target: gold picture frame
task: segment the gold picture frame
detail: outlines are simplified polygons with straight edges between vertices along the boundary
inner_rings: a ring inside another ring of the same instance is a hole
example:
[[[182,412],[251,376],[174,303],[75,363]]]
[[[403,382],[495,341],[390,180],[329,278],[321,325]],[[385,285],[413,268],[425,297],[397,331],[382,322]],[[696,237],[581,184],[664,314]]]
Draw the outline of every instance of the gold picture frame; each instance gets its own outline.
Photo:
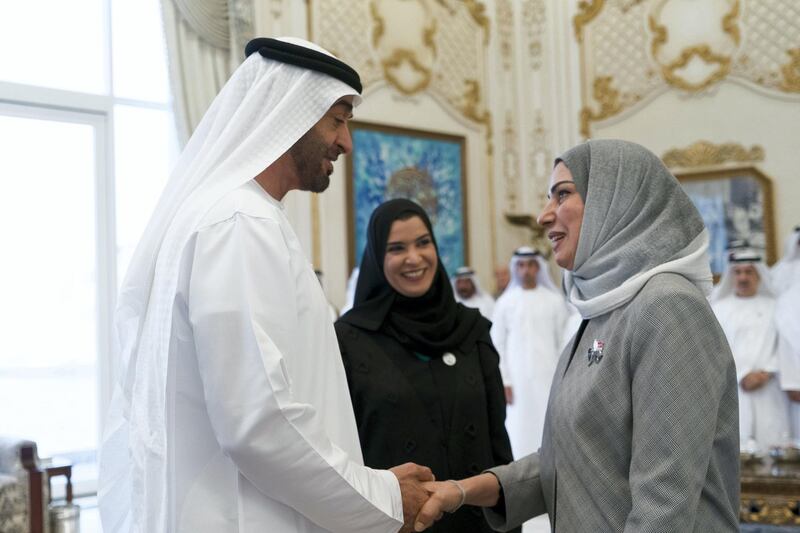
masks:
[[[774,215],[773,181],[770,177],[754,166],[741,166],[732,168],[683,171],[675,171],[676,176],[699,210],[710,233],[711,242],[709,252],[715,277],[721,275],[727,263],[726,252],[735,241],[744,241],[751,247],[764,252],[767,264],[772,265],[777,259],[776,237]]]

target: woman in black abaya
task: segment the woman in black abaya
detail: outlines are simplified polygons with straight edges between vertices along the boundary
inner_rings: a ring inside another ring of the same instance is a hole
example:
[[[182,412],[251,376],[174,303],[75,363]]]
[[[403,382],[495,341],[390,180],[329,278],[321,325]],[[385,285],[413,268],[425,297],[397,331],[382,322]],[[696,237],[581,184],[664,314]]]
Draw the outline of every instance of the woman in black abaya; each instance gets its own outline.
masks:
[[[430,220],[422,208],[411,200],[395,199],[384,203],[373,212],[368,228],[367,243],[362,260],[353,308],[336,322],[336,330],[350,388],[365,464],[375,468],[389,468],[409,461],[430,467],[437,479],[456,479],[477,474],[492,466],[509,463],[513,457],[505,427],[505,398],[498,364],[500,359],[489,337],[490,322],[477,311],[456,303],[447,275],[440,261]],[[433,532],[492,532],[478,507],[465,506],[446,516],[434,526]]]

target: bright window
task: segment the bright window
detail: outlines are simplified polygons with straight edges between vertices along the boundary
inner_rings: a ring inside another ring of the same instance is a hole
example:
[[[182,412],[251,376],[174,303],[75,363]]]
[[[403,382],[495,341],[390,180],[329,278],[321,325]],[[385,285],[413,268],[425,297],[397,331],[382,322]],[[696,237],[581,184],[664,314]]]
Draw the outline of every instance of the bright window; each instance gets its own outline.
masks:
[[[0,263],[0,344],[0,433],[35,439],[41,456],[66,456],[91,479],[104,417],[112,390],[110,361],[112,318],[117,291],[134,249],[176,159],[177,145],[167,80],[166,58],[159,0],[82,0],[76,1],[34,0],[6,3],[0,23],[0,139],[0,238],[4,259]]]
[[[107,0],[27,0],[3,2],[0,20],[0,48],[3,57],[0,63],[0,80],[45,87],[97,94],[108,93],[106,59],[108,50],[106,21]]]

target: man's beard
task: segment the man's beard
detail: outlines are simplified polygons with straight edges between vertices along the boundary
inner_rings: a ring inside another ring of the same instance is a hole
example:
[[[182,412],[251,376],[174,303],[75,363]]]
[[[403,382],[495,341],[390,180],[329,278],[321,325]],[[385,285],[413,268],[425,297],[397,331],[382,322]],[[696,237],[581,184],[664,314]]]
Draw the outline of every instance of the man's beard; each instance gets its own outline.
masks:
[[[330,157],[329,148],[321,137],[312,128],[302,136],[289,150],[290,155],[295,163],[299,180],[299,189],[319,193],[325,191],[330,183],[330,179],[323,168],[323,163],[326,157]]]

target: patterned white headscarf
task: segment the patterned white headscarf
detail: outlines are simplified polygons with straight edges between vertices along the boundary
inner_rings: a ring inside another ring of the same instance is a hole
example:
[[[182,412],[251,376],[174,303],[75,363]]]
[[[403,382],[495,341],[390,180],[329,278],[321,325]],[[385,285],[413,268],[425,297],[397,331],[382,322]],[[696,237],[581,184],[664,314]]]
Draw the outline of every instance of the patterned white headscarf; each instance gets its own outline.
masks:
[[[571,173],[585,204],[583,217],[573,270],[565,273],[565,286],[568,297],[584,318],[596,317],[624,305],[657,273],[668,272],[683,275],[708,296],[713,285],[707,251],[709,239],[701,217],[681,186],[655,154],[635,143],[619,140],[592,140],[571,149],[555,160],[556,164],[562,160]]]

